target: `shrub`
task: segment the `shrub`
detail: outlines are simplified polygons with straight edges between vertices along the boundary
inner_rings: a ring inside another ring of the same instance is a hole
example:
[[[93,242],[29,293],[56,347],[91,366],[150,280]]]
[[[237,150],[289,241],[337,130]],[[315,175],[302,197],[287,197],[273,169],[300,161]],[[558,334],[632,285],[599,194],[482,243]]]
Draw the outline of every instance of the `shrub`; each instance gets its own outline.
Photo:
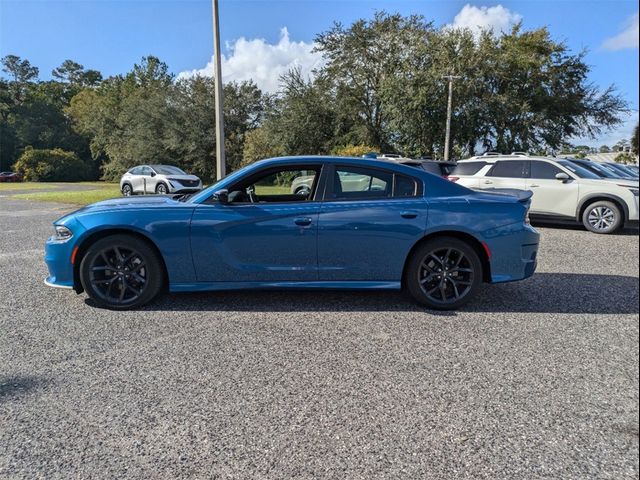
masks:
[[[636,160],[634,156],[629,153],[624,152],[617,155],[614,160],[616,163],[629,164],[635,164]]]
[[[357,145],[350,144],[348,145],[334,148],[331,152],[332,154],[337,156],[352,157],[360,157],[368,153],[379,153],[375,147],[368,146],[363,144]]]
[[[27,147],[14,166],[14,169],[22,174],[27,181],[79,181],[85,179],[87,170],[85,164],[79,159],[75,153],[65,151],[61,149],[34,149],[31,147]]]

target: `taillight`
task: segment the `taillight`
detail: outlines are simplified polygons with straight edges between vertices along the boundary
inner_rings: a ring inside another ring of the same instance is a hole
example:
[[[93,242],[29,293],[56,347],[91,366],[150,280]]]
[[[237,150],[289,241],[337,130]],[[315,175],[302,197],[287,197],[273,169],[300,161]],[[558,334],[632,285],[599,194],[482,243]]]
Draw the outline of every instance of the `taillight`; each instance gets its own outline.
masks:
[[[459,180],[459,177],[455,176],[448,175],[448,176],[444,177],[448,180],[455,183],[456,182]]]
[[[526,225],[530,225],[530,221],[529,210],[528,207],[525,214],[524,222]]]

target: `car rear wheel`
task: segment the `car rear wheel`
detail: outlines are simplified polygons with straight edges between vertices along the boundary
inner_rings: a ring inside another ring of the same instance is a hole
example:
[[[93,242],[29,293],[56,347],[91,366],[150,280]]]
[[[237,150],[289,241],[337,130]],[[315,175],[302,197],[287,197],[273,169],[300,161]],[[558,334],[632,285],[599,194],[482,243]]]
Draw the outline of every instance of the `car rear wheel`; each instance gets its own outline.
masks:
[[[124,184],[122,188],[122,195],[126,197],[130,196],[134,193],[133,192],[131,185],[127,184]]]
[[[585,228],[595,233],[606,234],[615,232],[622,224],[623,219],[622,214],[618,206],[612,202],[606,201],[597,201],[588,206],[583,213],[582,221]]]
[[[158,194],[163,195],[168,193],[168,189],[166,185],[163,183],[158,183],[158,184],[156,187],[156,194]]]
[[[464,241],[451,237],[441,237],[430,240],[419,246],[410,259],[406,279],[406,286],[413,297],[419,302],[431,308],[441,310],[451,310],[456,309],[468,302],[474,295],[482,279],[482,265],[479,257],[474,248]]]
[[[122,310],[140,307],[153,299],[159,292],[163,284],[164,278],[161,266],[161,260],[156,252],[144,241],[129,235],[118,234],[105,237],[99,240],[90,246],[83,258],[80,267],[80,278],[83,287],[91,299],[101,306],[118,310]]]

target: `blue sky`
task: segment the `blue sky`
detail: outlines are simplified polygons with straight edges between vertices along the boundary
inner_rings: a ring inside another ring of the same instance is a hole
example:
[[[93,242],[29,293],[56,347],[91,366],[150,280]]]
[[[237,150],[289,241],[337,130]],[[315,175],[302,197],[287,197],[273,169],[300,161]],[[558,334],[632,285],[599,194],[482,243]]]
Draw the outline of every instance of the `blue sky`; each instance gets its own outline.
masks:
[[[617,0],[582,1],[540,0],[490,2],[486,1],[350,0],[337,1],[309,0],[220,0],[221,40],[226,45],[223,69],[226,79],[254,78],[263,89],[273,89],[279,72],[296,63],[308,71],[319,61],[311,51],[315,34],[331,27],[334,20],[347,24],[358,18],[370,17],[376,9],[405,14],[418,13],[440,25],[450,24],[469,26],[482,23],[496,29],[507,28],[510,23],[521,18],[526,28],[548,27],[555,39],[564,40],[573,51],[589,50],[586,60],[592,68],[591,80],[601,87],[615,83],[634,111],[620,130],[589,143],[614,142],[614,138],[627,135],[638,116],[638,2]],[[153,54],[164,60],[175,74],[208,68],[212,47],[210,0],[74,0],[70,1],[0,0],[0,55],[13,54],[26,58],[40,68],[40,78],[50,78],[50,71],[68,58],[100,71],[106,76],[126,72],[144,55]]]

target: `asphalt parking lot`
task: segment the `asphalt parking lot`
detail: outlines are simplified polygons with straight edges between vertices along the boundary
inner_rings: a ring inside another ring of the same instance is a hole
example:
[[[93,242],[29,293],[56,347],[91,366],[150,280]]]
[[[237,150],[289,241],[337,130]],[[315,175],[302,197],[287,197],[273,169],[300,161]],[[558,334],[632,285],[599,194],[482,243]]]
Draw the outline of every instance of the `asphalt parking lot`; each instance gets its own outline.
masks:
[[[400,293],[296,292],[224,293],[169,295],[140,311],[118,313],[92,307],[83,295],[44,287],[43,241],[51,232],[51,222],[68,209],[62,205],[33,203],[0,197],[0,478],[365,478],[493,478],[516,479],[553,478],[638,478],[638,304],[639,300],[638,231],[603,237],[578,229],[540,228],[542,236],[538,273],[525,282],[484,287],[476,300],[458,313],[435,313],[424,310]]]

